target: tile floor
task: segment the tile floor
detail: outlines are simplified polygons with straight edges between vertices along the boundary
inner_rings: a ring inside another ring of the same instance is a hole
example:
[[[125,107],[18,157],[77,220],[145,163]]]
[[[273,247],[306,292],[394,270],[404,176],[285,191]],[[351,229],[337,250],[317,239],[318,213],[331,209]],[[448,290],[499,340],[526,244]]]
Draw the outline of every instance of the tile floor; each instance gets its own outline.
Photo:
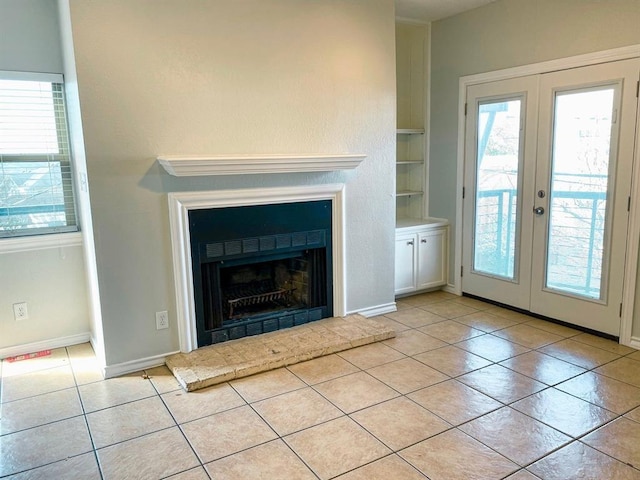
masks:
[[[89,344],[54,350],[50,356],[1,365],[0,477],[14,479],[282,479],[400,480],[428,479],[596,479],[601,480],[640,479],[640,352],[603,339],[476,301],[439,292],[402,299],[398,311],[380,318],[397,330],[396,338],[189,393],[183,392],[165,367],[102,381]]]

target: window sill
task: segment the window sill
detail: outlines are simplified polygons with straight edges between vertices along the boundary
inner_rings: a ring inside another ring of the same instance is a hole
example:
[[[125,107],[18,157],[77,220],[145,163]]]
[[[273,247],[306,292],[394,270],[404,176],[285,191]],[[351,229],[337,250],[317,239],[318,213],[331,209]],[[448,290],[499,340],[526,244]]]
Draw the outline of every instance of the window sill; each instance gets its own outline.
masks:
[[[71,233],[63,233],[43,235],[25,236],[14,238],[4,238],[0,239],[0,254],[14,253],[41,250],[54,248],[80,246],[83,244],[81,232],[73,232]]]

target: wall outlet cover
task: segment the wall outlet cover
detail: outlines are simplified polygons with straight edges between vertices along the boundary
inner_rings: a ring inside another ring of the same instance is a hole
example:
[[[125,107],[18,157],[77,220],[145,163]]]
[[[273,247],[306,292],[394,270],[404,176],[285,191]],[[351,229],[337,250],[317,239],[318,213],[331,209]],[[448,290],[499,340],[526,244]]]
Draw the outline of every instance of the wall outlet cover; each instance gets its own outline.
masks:
[[[160,312],[156,312],[156,329],[159,330],[164,329],[168,329],[169,327],[168,312],[166,311],[162,311]]]
[[[17,303],[13,304],[14,317],[16,321],[18,321],[25,320],[29,318],[28,314],[27,303],[25,302],[19,302],[21,303]]]

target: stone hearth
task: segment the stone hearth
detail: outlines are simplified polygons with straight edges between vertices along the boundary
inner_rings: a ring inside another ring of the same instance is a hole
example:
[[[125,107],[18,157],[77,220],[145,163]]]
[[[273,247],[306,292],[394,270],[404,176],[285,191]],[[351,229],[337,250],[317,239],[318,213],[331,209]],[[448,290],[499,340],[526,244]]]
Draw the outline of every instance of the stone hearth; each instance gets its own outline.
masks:
[[[216,384],[293,364],[356,347],[395,337],[395,331],[379,321],[354,314],[343,318],[335,317],[325,319],[287,329],[239,339],[200,348],[191,352],[172,355],[166,359],[166,364],[186,391],[192,391]]]

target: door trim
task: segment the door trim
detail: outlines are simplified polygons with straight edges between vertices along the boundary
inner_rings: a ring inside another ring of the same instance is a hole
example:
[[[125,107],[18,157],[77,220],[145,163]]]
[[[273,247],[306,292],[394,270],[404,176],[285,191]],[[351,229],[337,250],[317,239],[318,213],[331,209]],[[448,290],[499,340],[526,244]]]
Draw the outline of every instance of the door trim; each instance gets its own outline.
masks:
[[[456,213],[454,248],[454,261],[453,284],[447,290],[461,296],[462,292],[461,268],[462,264],[462,227],[463,211],[462,192],[464,184],[465,137],[465,108],[467,87],[471,85],[523,76],[548,73],[554,71],[640,57],[640,44],[617,48],[522,66],[460,77],[459,82],[458,107],[457,158]],[[640,122],[636,120],[636,137],[630,211],[630,221],[628,230],[623,293],[623,304],[620,328],[620,344],[640,348],[640,338],[632,338],[633,316],[640,246],[637,240],[640,236],[640,184]]]

